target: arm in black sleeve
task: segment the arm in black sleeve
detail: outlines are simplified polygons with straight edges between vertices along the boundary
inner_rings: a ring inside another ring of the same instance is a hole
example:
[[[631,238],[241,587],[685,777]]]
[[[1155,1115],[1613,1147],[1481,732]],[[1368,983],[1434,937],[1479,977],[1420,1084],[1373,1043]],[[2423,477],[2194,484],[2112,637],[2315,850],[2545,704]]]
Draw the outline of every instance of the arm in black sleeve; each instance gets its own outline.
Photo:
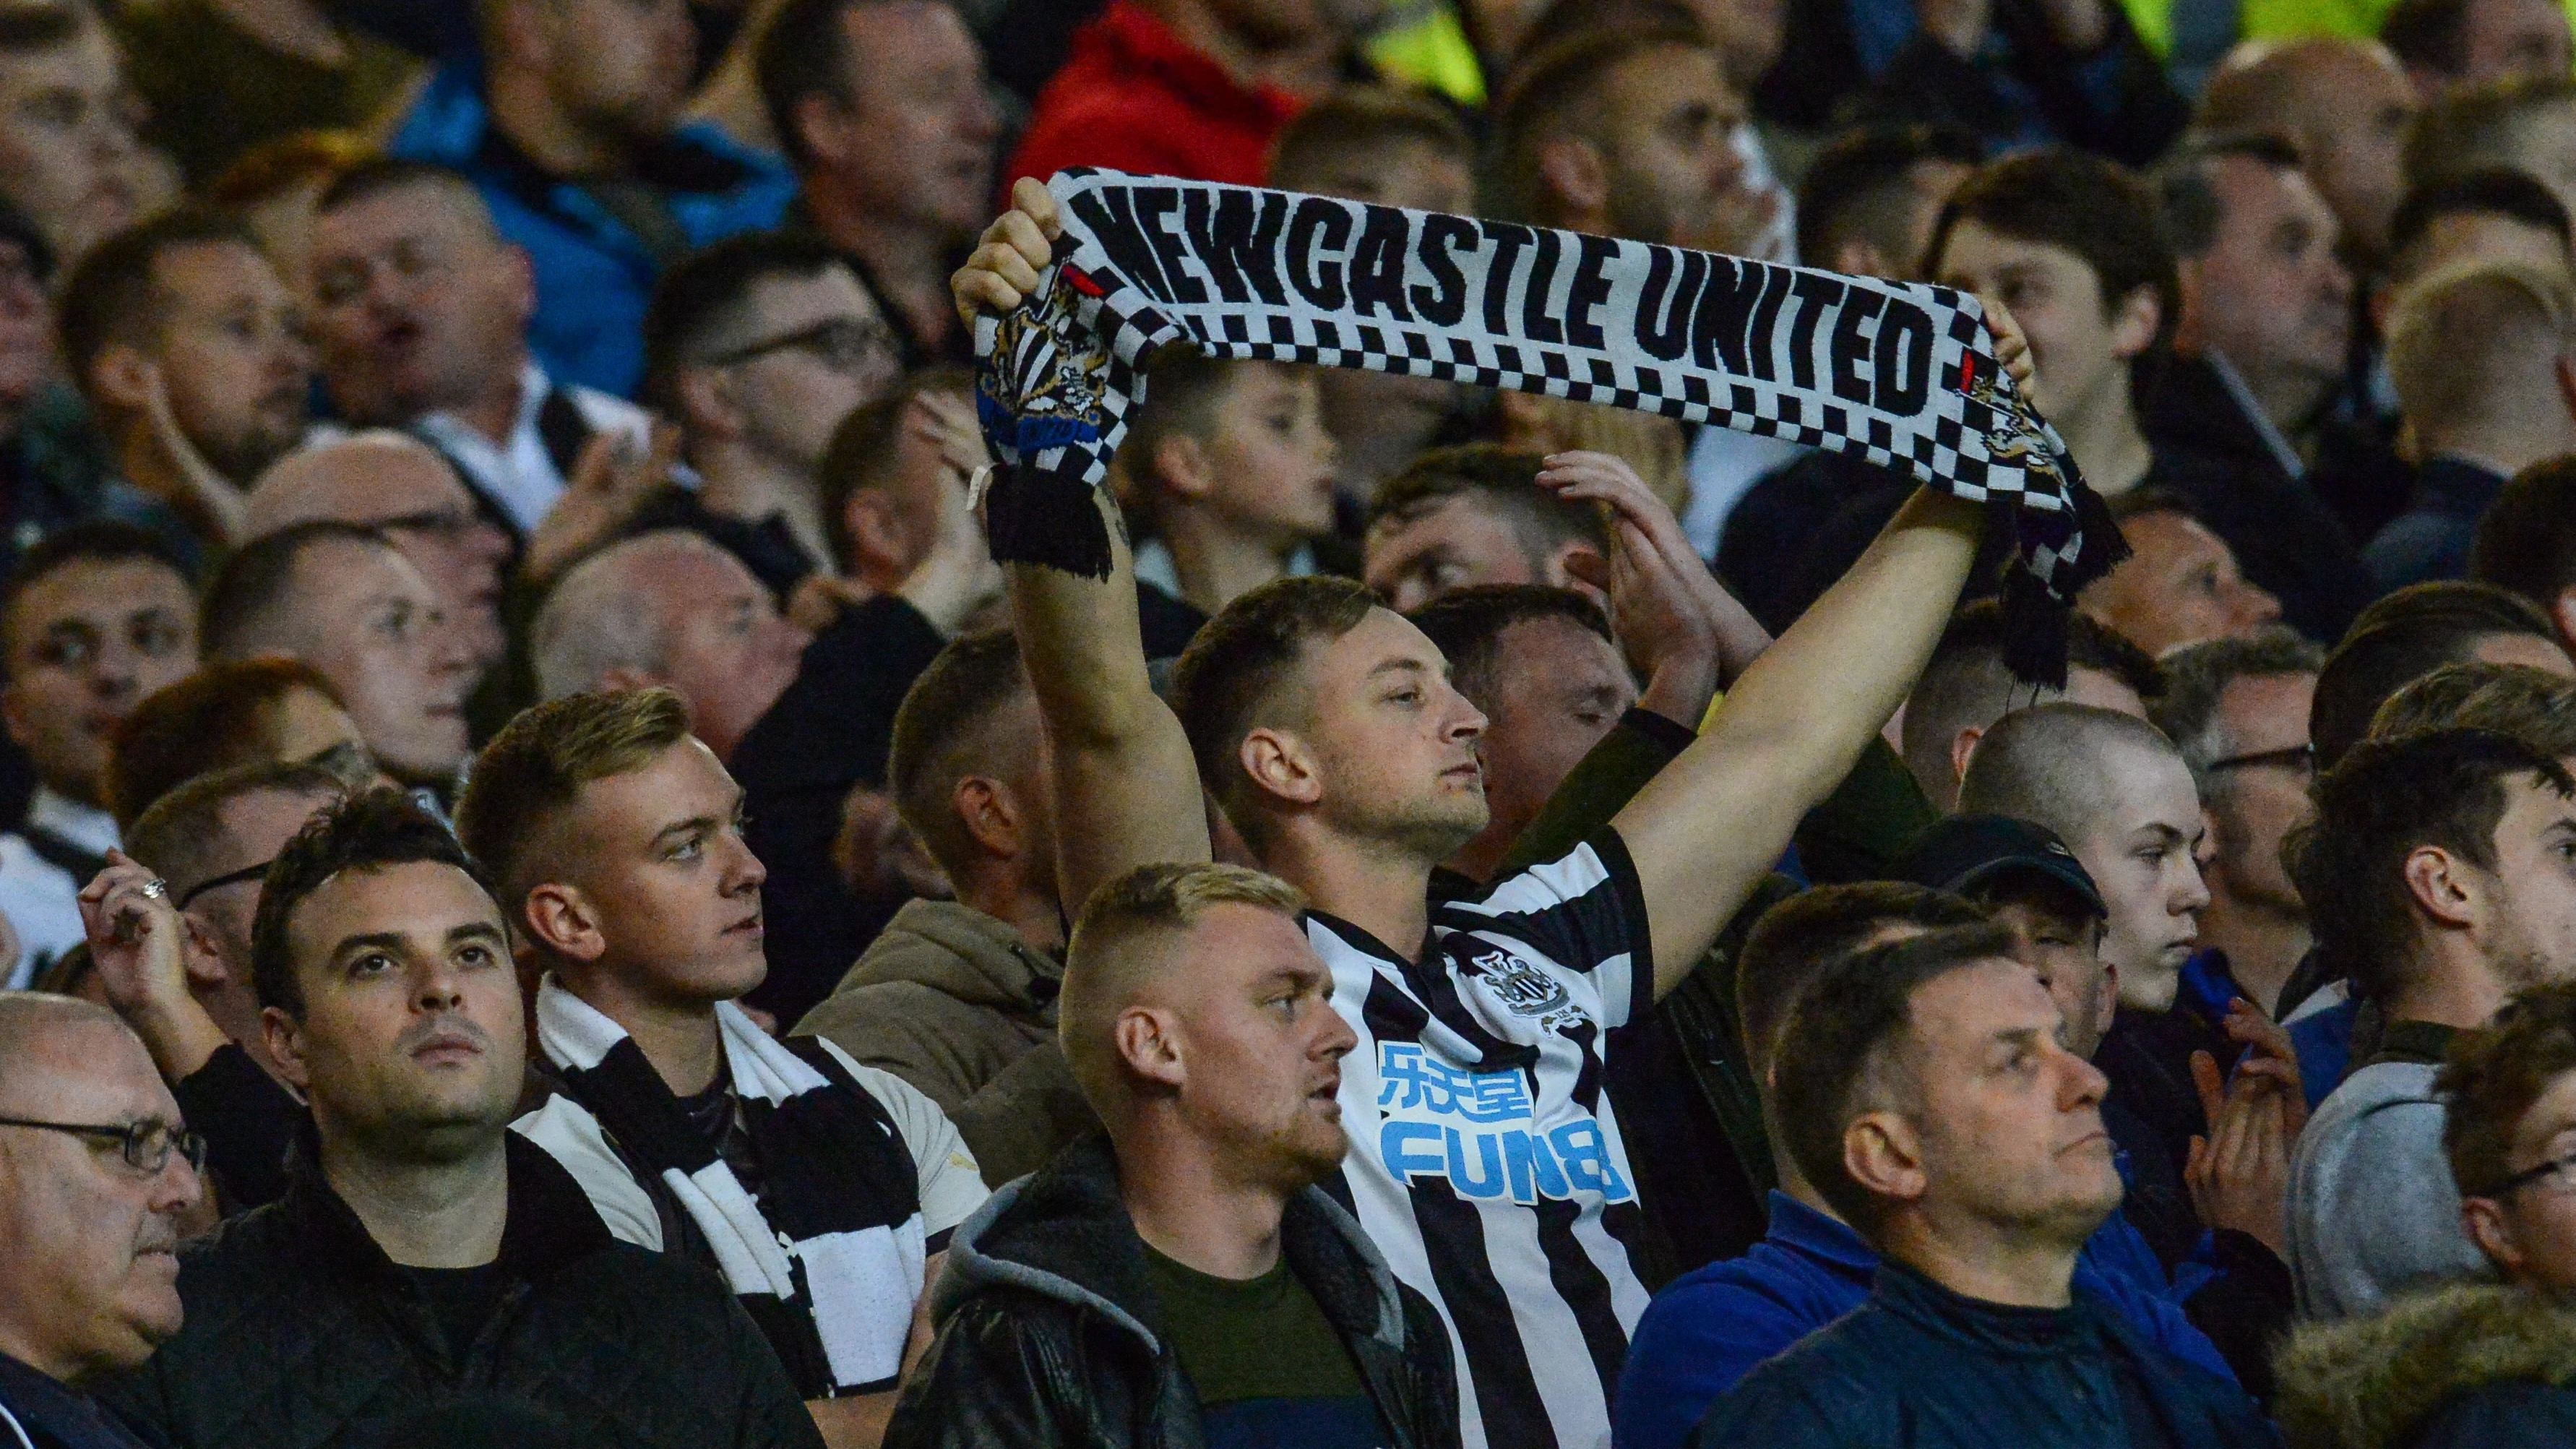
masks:
[[[1437,1309],[1419,1292],[1401,1283],[1397,1284],[1405,1319],[1405,1357],[1412,1382],[1412,1442],[1423,1449],[1456,1449],[1461,1443],[1455,1363],[1449,1332]]]
[[[812,1412],[800,1398],[778,1354],[746,1311],[728,1295],[721,1305],[726,1319],[726,1353],[744,1370],[735,1449],[827,1449]]]
[[[2220,1229],[2212,1235],[2218,1273],[2183,1305],[2186,1317],[2210,1339],[2248,1394],[2259,1403],[2269,1405],[2275,1392],[2272,1358],[2291,1329],[2295,1305],[2293,1280],[2285,1263],[2258,1239],[2236,1230]]]
[[[904,1384],[883,1442],[883,1449],[975,1449],[1007,1444],[1019,1449],[1051,1449],[1071,1443],[1049,1385],[1072,1377],[1065,1365],[1052,1365],[1035,1335],[1025,1333],[1005,1304],[986,1297],[963,1304],[952,1313]]]
[[[173,1093],[188,1126],[207,1141],[208,1164],[219,1186],[227,1215],[278,1200],[286,1191],[284,1160],[305,1108],[235,1043],[215,1050],[202,1067],[176,1085]]]
[[[1560,783],[1538,815],[1521,833],[1497,873],[1498,879],[1563,856],[1600,831],[1661,770],[1694,738],[1692,727],[1646,710],[1632,708]]]

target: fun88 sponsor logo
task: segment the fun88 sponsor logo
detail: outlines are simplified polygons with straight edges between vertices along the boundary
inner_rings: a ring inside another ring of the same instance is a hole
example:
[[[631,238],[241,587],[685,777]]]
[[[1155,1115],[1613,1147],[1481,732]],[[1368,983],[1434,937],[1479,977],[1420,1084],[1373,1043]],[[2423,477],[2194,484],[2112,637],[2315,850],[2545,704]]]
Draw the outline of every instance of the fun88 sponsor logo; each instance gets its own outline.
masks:
[[[1400,1182],[1440,1177],[1461,1196],[1473,1200],[1510,1200],[1521,1205],[1594,1193],[1610,1204],[1631,1200],[1634,1192],[1611,1161],[1606,1138],[1596,1119],[1575,1109],[1567,1122],[1541,1132],[1523,1074],[1516,1071],[1474,1073],[1448,1065],[1413,1042],[1379,1043],[1380,1154],[1387,1171]]]

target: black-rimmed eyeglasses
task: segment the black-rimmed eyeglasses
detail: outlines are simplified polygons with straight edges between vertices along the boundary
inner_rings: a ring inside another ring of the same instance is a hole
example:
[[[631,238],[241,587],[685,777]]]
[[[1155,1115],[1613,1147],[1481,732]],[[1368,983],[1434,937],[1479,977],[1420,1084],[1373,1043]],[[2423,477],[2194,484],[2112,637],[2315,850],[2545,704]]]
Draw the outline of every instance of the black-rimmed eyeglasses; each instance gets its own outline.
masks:
[[[2284,768],[2303,775],[2312,775],[2316,767],[2316,754],[2312,744],[2301,745],[2229,757],[2210,762],[2203,770],[2211,773],[2231,770],[2269,766]]]
[[[897,349],[892,332],[883,323],[853,318],[831,318],[776,337],[730,349],[706,359],[709,366],[727,366],[784,350],[805,350],[836,371],[854,374],[872,363],[891,358]]]
[[[262,880],[273,861],[260,861],[197,883],[178,895],[174,903],[175,910],[185,911],[193,901],[211,891],[242,882],[254,882]]]
[[[2502,1197],[2528,1186],[2554,1180],[2555,1189],[2563,1190],[2576,1182],[2576,1151],[2572,1151],[2506,1178],[2491,1196]]]
[[[207,1148],[204,1139],[187,1129],[156,1120],[124,1124],[79,1124],[0,1117],[0,1126],[57,1131],[102,1142],[117,1142],[126,1165],[141,1173],[155,1176],[166,1168],[173,1152],[185,1158],[193,1170],[203,1172]]]

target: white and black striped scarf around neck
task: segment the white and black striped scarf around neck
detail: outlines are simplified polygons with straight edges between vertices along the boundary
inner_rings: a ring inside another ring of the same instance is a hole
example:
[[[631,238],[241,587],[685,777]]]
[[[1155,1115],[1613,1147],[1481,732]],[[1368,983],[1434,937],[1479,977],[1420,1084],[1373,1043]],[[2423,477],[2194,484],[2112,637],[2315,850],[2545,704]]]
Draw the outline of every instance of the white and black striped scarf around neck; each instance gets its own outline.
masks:
[[[537,1008],[538,1043],[569,1098],[589,1112],[635,1169],[659,1177],[643,1186],[669,1195],[808,1399],[885,1390],[896,1382],[924,1276],[925,1238],[915,1163],[887,1111],[816,1043],[772,1039],[731,1002],[717,1006],[725,1062],[761,1171],[756,1200],[622,1027],[548,978],[540,987]]]
[[[1978,300],[1949,288],[1852,276],[1587,234],[1231,185],[1076,168],[1051,179],[1065,228],[1034,294],[1010,315],[978,321],[978,412],[997,461],[986,514],[994,557],[1106,577],[1111,549],[1091,496],[1145,393],[1148,356],[1181,345],[1206,356],[1368,369],[1638,409],[1844,452],[2004,513],[2015,545],[2003,584],[2008,661],[2023,677],[2063,684],[2068,605],[2127,552],[2116,527],[2060,441],[1995,360]]]

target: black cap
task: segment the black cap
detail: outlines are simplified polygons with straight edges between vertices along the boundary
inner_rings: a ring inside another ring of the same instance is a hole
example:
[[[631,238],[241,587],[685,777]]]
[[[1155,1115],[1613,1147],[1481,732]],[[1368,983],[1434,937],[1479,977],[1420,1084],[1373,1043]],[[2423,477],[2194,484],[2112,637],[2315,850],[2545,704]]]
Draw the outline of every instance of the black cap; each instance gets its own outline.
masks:
[[[2097,886],[2079,860],[2057,835],[2040,825],[1997,815],[1944,817],[1920,834],[1895,869],[1897,877],[1928,887],[1965,894],[1978,891],[2009,875],[2036,875],[2068,888],[2094,913],[2107,914]]]

